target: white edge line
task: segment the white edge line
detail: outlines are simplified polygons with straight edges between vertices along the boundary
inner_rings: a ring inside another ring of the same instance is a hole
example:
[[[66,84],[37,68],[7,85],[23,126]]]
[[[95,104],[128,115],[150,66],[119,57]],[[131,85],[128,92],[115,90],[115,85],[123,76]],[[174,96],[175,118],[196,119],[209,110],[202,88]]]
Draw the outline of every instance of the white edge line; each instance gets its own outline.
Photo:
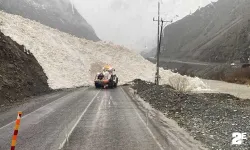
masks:
[[[158,146],[161,150],[165,150],[164,149],[160,143],[159,143],[157,139],[152,132],[145,122],[142,118],[141,116],[135,108],[133,104],[132,106],[135,111],[137,115],[140,119],[144,125],[147,129],[150,134]],[[120,87],[127,99],[131,99],[129,98],[128,97],[124,90],[122,90],[124,89]]]
[[[71,135],[73,131],[76,127],[77,125],[80,121],[88,109],[95,99],[100,92],[100,90],[99,90],[96,95],[95,95],[91,101],[82,113],[79,117],[78,119],[70,131],[67,135],[67,136],[64,140],[60,145],[58,149],[59,149],[59,150],[63,148],[67,140],[67,137],[68,139]]]
[[[60,98],[49,103],[33,111],[28,114],[21,117],[21,120],[27,117],[33,113],[34,113],[44,108],[45,107],[46,107],[52,103],[56,102],[65,97],[69,95],[70,94],[72,93],[69,93],[67,94],[62,97],[60,97]],[[11,122],[4,126],[0,128],[0,130],[16,122],[14,121]],[[83,92],[87,90],[89,88],[87,88],[83,90]],[[73,92],[75,92],[74,90]]]

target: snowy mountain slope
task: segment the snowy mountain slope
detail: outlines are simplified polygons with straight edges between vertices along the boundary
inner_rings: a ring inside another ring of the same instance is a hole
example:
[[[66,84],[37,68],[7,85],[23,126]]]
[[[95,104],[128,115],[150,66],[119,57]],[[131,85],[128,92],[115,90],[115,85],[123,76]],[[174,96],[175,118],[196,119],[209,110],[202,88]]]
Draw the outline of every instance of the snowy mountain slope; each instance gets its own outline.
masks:
[[[106,43],[102,41],[98,42],[89,41],[87,40],[78,38],[43,25],[39,23],[18,16],[0,12],[0,29],[4,33],[12,38],[20,44],[25,45],[34,55],[43,68],[48,77],[48,82],[51,88],[55,89],[60,88],[67,88],[85,85],[93,85],[93,79],[96,72],[105,64],[109,64],[116,68],[117,74],[120,79],[120,83],[125,83],[137,78],[149,81],[154,81],[155,66],[150,62],[139,55],[123,47],[110,43]],[[170,71],[164,71],[161,68],[161,83],[168,83],[170,78],[171,80],[178,79],[186,79],[187,83],[186,89],[187,88],[191,90],[201,89],[205,89],[206,85],[201,80],[197,78],[183,77]]]
[[[35,20],[53,28],[57,29],[64,32],[69,33],[76,36],[81,38],[85,38],[89,40],[98,41],[99,39],[96,34],[94,30],[82,16],[80,15],[71,2],[71,0],[0,0],[0,10],[2,10],[8,13],[19,15],[32,20]]]

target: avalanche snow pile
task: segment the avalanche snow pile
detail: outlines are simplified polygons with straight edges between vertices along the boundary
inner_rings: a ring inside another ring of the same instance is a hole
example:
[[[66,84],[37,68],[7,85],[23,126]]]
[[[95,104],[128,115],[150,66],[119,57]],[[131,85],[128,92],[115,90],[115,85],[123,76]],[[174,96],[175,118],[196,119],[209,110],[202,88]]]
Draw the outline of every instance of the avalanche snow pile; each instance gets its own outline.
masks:
[[[150,62],[139,55],[129,50],[124,47],[101,41],[99,42],[94,42],[79,38],[59,31],[43,25],[37,22],[26,19],[19,16],[0,12],[0,30],[5,34],[20,44],[25,45],[34,55],[44,70],[48,78],[49,86],[54,89],[63,88],[70,88],[72,87],[93,85],[93,80],[95,75],[104,64],[109,64],[115,67],[120,80],[120,84],[126,83],[137,78],[148,81],[154,81],[155,66]],[[161,83],[164,84],[173,81],[177,83],[176,86],[180,86],[181,82],[185,82],[185,89],[190,90],[198,90],[207,88],[205,84],[199,79],[179,75],[170,71],[161,69]]]

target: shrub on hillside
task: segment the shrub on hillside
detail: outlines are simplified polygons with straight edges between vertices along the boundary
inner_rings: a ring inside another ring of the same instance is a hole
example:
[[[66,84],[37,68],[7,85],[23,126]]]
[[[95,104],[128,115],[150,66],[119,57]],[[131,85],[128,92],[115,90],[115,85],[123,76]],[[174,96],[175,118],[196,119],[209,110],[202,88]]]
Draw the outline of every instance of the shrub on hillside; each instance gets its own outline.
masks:
[[[228,82],[242,84],[250,84],[250,68],[241,68],[237,70],[231,74],[227,76],[226,76],[224,80]]]

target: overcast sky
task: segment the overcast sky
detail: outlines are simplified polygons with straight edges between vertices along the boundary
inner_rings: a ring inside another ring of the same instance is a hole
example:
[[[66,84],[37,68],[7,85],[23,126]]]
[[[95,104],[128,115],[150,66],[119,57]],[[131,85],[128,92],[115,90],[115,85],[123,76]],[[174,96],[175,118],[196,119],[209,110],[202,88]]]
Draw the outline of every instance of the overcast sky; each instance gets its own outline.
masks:
[[[102,40],[111,41],[117,44],[123,45],[134,50],[139,51],[143,49],[147,46],[149,49],[155,46],[157,26],[157,22],[153,22],[153,17],[157,17],[157,4],[158,0],[71,0],[75,5],[75,6],[83,16],[92,26],[95,30],[97,34]],[[162,0],[161,9],[162,18],[172,20],[176,14],[180,17],[174,20],[180,19],[187,15],[196,10],[200,7],[202,7],[217,0]]]

